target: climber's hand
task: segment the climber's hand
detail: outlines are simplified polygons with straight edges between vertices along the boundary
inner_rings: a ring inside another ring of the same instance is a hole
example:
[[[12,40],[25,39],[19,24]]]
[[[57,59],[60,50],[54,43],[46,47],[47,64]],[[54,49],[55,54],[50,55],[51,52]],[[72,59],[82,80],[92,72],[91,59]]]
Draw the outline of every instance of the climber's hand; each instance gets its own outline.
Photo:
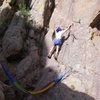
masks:
[[[69,26],[70,29],[74,24],[73,21]]]

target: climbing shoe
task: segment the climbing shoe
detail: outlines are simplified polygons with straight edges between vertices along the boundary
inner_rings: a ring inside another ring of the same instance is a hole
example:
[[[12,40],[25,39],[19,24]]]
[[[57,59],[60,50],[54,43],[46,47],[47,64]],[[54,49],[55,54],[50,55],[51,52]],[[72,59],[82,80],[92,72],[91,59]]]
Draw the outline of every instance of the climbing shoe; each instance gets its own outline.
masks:
[[[55,60],[57,60],[58,56],[59,55],[55,53],[54,56]]]
[[[48,56],[49,60],[51,57],[50,53]]]

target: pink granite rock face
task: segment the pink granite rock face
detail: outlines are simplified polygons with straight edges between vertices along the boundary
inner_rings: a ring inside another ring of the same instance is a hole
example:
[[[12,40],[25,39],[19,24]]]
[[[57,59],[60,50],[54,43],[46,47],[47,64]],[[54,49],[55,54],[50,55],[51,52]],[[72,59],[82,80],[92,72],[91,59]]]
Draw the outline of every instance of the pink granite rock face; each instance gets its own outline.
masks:
[[[14,92],[13,91],[14,100],[100,100],[100,62],[100,19],[100,0],[18,0],[14,5],[8,4],[11,8],[17,9],[13,12],[15,13],[12,20],[9,24],[4,30],[4,34],[0,37],[0,58],[11,74],[20,84],[27,89],[34,91],[42,88],[49,82],[55,79],[61,75],[69,69],[69,65],[74,68],[68,77],[66,77],[55,86],[50,89],[44,93],[37,95],[27,95],[22,93],[18,91],[14,88],[12,88]],[[64,29],[71,23],[73,23],[73,25],[69,31],[63,35],[68,38],[63,42],[60,50],[57,61],[53,58],[54,54],[51,59],[48,59],[47,56],[49,52],[51,47],[53,46],[53,42],[52,35],[55,29],[59,26]],[[30,22],[28,27],[23,27],[25,26],[23,15],[19,14],[18,8],[17,8],[20,3],[26,5],[30,14],[28,17],[28,21]],[[0,80],[4,82],[9,82],[4,76],[0,66]],[[0,95],[2,95],[4,91],[0,91]],[[11,62],[7,59],[13,58]],[[2,18],[0,14],[0,19],[2,22]],[[7,12],[9,12],[7,7]],[[13,9],[8,9],[11,11]],[[0,10],[1,15],[2,10]],[[0,30],[1,34],[3,32]]]

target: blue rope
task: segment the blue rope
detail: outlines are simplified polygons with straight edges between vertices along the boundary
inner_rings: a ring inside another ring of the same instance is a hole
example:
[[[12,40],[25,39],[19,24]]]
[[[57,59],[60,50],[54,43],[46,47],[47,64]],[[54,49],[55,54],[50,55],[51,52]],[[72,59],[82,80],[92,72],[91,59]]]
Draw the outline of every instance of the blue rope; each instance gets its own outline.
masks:
[[[1,62],[0,60],[0,63],[2,67],[4,72],[11,83],[14,84],[14,82],[15,82],[13,78],[10,74],[11,73],[8,73],[6,68],[5,67]],[[71,66],[70,69],[62,75],[56,79],[52,81],[56,83],[54,84],[56,84],[67,74],[72,71],[72,70]]]
[[[14,80],[12,76],[8,73],[5,67],[1,62],[0,60],[0,63],[2,67],[4,72],[11,83],[14,84]]]
[[[71,66],[70,69],[62,75],[56,79],[54,81],[56,85],[66,74],[67,74],[72,71],[72,70]]]

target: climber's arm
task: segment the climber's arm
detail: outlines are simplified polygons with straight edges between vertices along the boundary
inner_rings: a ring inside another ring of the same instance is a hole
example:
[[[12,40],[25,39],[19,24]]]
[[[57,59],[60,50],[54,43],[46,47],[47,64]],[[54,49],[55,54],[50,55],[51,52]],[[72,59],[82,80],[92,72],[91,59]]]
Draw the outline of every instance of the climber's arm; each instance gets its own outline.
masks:
[[[64,31],[63,29],[63,33],[64,33],[70,29],[73,24],[73,22],[70,26],[69,24],[69,28],[68,26]]]

